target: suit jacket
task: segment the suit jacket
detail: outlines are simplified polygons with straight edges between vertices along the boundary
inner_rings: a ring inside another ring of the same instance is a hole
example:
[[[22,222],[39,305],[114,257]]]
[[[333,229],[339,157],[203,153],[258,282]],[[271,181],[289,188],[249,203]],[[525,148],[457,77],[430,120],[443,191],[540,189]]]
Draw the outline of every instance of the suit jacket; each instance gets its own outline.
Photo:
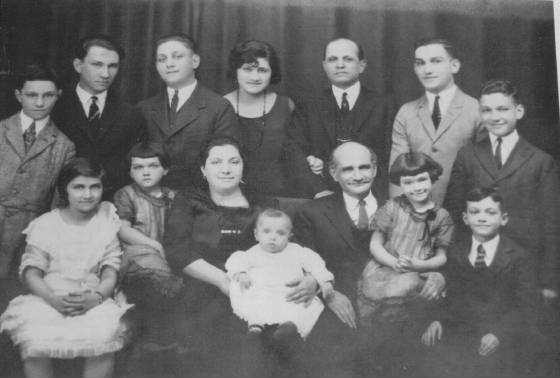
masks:
[[[497,187],[504,200],[505,209],[509,216],[509,221],[503,229],[503,233],[509,236],[532,254],[539,273],[540,285],[557,290],[558,278],[558,257],[560,245],[560,185],[558,166],[551,157],[521,137],[501,170],[498,170],[492,152],[490,139],[487,137],[476,143],[471,143],[461,149],[453,166],[449,188],[445,201],[445,206],[454,218],[458,225],[462,224],[461,215],[465,207],[466,192],[476,187]]]
[[[441,319],[444,325],[444,335],[446,324],[456,331],[465,334],[469,334],[479,340],[485,334],[493,332],[503,344],[505,338],[510,338],[517,333],[529,330],[533,331],[536,324],[536,305],[537,291],[535,283],[535,271],[529,254],[505,235],[501,235],[494,259],[486,271],[476,272],[468,259],[471,246],[471,238],[466,238],[459,242],[452,245],[448,253],[448,260],[444,270],[447,286],[447,302]]]
[[[19,113],[0,122],[0,277],[5,278],[11,268],[19,264],[15,259],[16,252],[23,243],[22,231],[32,219],[49,209],[57,178],[61,169],[75,154],[74,144],[50,121],[38,135],[30,150],[26,154],[23,138]]]
[[[318,95],[310,98],[296,107],[293,119],[288,130],[288,141],[286,145],[286,156],[292,172],[302,191],[309,195],[313,195],[328,188],[334,191],[338,186],[331,179],[328,169],[328,162],[332,151],[338,144],[336,137],[336,124],[338,116],[338,105],[330,87]],[[378,156],[379,164],[377,182],[384,181],[385,185],[378,185],[383,189],[382,193],[386,193],[386,171],[389,147],[389,126],[394,113],[391,100],[385,96],[377,95],[362,84],[359,96],[351,112],[353,123],[352,127],[354,136],[353,140],[372,148]],[[324,164],[323,176],[314,175],[306,164],[302,165],[308,155],[313,155],[323,160]]]
[[[339,291],[355,302],[357,290],[357,283],[365,265],[370,258],[369,246],[372,230],[360,231],[354,225],[345,207],[342,191],[338,191],[332,195],[307,202],[300,208],[294,220],[294,232],[296,240],[303,245],[312,249],[324,259],[327,267],[335,276],[335,289]],[[384,202],[376,196],[380,207]]]
[[[98,134],[94,135],[74,86],[67,89],[57,103],[53,111],[53,119],[62,132],[75,143],[77,155],[96,160],[102,165],[106,172],[104,183],[104,199],[112,201],[114,192],[130,182],[129,169],[126,156],[131,147],[145,137],[144,122],[139,112],[132,106],[121,101],[112,91],[108,92],[104,108],[98,123]]]
[[[397,113],[393,126],[392,135],[392,144],[390,156],[390,164],[392,164],[398,155],[411,151],[424,153],[436,160],[443,168],[443,173],[434,184],[432,191],[432,198],[441,205],[444,199],[449,180],[453,162],[459,149],[473,139],[480,129],[478,101],[457,88],[455,95],[441,121],[436,131],[432,120],[427,97],[425,95],[414,101],[404,104]],[[391,184],[389,190],[390,196],[392,197],[402,194],[400,187]]]
[[[190,184],[198,183],[200,179],[200,172],[197,159],[201,149],[209,138],[217,135],[221,135],[239,138],[238,126],[236,117],[232,107],[227,100],[199,84],[198,83],[191,96],[177,112],[175,126],[171,128],[168,116],[168,95],[164,92],[145,100],[141,101],[138,105],[146,122],[149,140],[162,143],[171,158],[171,166],[167,175],[164,179],[164,184],[174,189],[183,189]]]

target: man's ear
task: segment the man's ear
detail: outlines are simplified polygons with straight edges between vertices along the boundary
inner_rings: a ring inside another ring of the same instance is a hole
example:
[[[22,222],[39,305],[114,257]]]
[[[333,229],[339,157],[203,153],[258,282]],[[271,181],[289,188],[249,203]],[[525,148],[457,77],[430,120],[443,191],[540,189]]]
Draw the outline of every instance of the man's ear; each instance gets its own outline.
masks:
[[[192,58],[193,64],[193,68],[196,69],[199,67],[200,63],[200,56],[197,54],[193,54]]]
[[[82,65],[83,65],[83,61],[81,59],[77,58],[76,57],[73,61],[73,66],[76,72],[79,74],[81,73]]]
[[[468,226],[467,219],[467,213],[465,212],[463,212],[462,215],[463,222]]]
[[[359,61],[360,70],[360,74],[364,72],[364,71],[367,66],[367,60],[365,59],[363,59]]]
[[[451,65],[451,70],[453,74],[457,74],[459,71],[461,67],[461,63],[460,60],[456,59],[457,58],[452,58],[450,63]]]
[[[507,212],[503,212],[501,216],[501,219],[500,224],[502,227],[504,226],[508,223],[509,219],[509,214]]]
[[[15,89],[14,92],[14,94],[18,102],[21,104],[22,100],[21,99],[22,95],[20,90],[19,89]]]
[[[522,119],[525,113],[525,109],[523,105],[521,104],[517,104],[515,105],[516,119],[518,120]]]

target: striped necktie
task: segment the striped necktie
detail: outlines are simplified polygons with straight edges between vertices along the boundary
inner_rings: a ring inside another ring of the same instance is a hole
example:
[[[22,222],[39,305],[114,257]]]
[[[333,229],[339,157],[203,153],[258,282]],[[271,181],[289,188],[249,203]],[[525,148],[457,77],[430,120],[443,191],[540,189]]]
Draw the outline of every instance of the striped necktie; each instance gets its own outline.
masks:
[[[483,270],[488,267],[485,260],[486,256],[486,252],[482,244],[478,244],[480,245],[477,248],[477,253],[474,265],[475,270],[479,271]]]
[[[439,100],[440,96],[438,94],[435,98],[432,115],[431,116],[436,131],[441,121],[441,113],[439,105]]]
[[[88,114],[88,120],[91,124],[91,122],[98,119],[99,117],[100,110],[97,104],[97,100],[98,100],[97,96],[92,96],[91,98],[91,102]]]
[[[35,121],[33,121],[23,134],[24,145],[26,154],[30,149],[31,147],[34,143],[36,139],[36,126]]]

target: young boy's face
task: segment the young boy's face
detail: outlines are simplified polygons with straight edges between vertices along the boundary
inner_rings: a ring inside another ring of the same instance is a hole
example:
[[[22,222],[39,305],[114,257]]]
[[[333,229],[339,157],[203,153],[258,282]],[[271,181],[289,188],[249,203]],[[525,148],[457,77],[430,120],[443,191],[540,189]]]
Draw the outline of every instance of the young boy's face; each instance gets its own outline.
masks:
[[[491,133],[498,137],[503,137],[509,135],[516,127],[517,121],[523,117],[524,113],[524,107],[520,104],[516,104],[513,98],[502,93],[492,93],[488,94],[482,95],[480,99],[480,111],[482,123],[487,129]]]
[[[158,157],[143,158],[137,157],[132,157],[130,171],[130,175],[134,182],[146,191],[158,188],[163,177],[167,172],[168,170],[162,166]]]
[[[508,219],[507,214],[501,211],[500,203],[496,202],[490,197],[487,197],[477,202],[467,202],[466,212],[463,213],[463,219],[466,225],[470,227],[476,240],[483,242],[490,240],[497,235],[501,226],[506,226]]]
[[[60,94],[54,82],[46,80],[38,80],[36,81],[26,81],[21,89],[22,90],[16,89],[15,94],[17,101],[21,104],[23,112],[29,117],[35,120],[39,120],[43,119],[49,115],[57,100]]]
[[[436,94],[452,86],[454,82],[454,75],[460,70],[460,61],[450,56],[449,54],[441,44],[432,44],[418,47],[415,52],[414,70],[423,87],[428,91]]]
[[[255,238],[263,249],[268,252],[273,253],[281,252],[287,245],[292,234],[291,232],[292,226],[291,221],[286,216],[278,217],[262,216],[258,221],[255,230]]]

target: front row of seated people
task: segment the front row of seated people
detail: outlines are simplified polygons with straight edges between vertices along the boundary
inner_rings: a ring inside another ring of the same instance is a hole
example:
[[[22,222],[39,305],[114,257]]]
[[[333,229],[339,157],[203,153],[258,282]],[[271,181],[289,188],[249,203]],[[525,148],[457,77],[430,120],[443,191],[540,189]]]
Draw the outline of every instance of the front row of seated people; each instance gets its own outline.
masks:
[[[557,223],[558,174],[554,160],[516,135],[516,123],[524,113],[509,82],[493,81],[484,86],[481,98],[481,118],[490,135],[461,149],[452,171],[448,196],[451,215],[470,228],[473,240],[450,242],[453,226],[448,212],[431,199],[431,187],[442,172],[440,164],[422,152],[407,152],[396,157],[388,173],[404,194],[385,203],[372,190],[378,166],[374,151],[354,141],[344,142],[333,150],[328,173],[341,190],[301,206],[291,224],[286,214],[268,209],[279,207],[273,198],[242,189],[241,182],[245,163],[239,143],[228,137],[212,138],[201,151],[198,166],[203,178],[201,186],[174,191],[161,185],[172,164],[159,143],[143,143],[133,148],[128,157],[129,171],[134,183],[117,191],[113,205],[101,201],[103,169],[82,157],[72,161],[74,146],[47,118],[59,93],[54,75],[38,66],[29,68],[15,92],[23,111],[2,123],[2,169],[16,193],[12,206],[2,205],[6,220],[2,237],[2,256],[7,258],[4,234],[26,225],[27,247],[21,260],[20,275],[32,294],[15,298],[1,317],[1,325],[21,351],[27,377],[53,377],[50,358],[85,357],[84,377],[111,376],[115,352],[124,346],[129,325],[147,341],[133,351],[129,363],[146,364],[146,352],[161,351],[173,362],[176,377],[193,366],[208,376],[369,376],[400,352],[407,358],[404,347],[450,343],[430,367],[442,375],[470,373],[476,376],[505,374],[519,351],[516,342],[519,333],[534,334],[535,271],[554,272],[556,260],[547,254],[541,258],[538,245],[555,240],[524,240],[539,234],[523,235],[522,223],[532,230],[544,215],[549,228]],[[31,221],[45,209],[43,194],[51,191],[58,175],[58,194],[64,205]],[[245,300],[253,294],[272,311],[262,317]],[[539,275],[539,288],[555,288],[553,274]],[[530,252],[526,252],[498,232],[501,227]],[[504,198],[490,190],[473,188],[497,184]],[[442,295],[446,281],[448,287],[443,306],[434,300]],[[455,352],[467,356],[459,371]],[[286,243],[291,233],[301,245]],[[129,300],[114,295],[117,286]],[[316,289],[328,310],[323,311]],[[290,288],[277,288],[282,281]],[[273,308],[294,308],[273,312]],[[400,374],[387,370],[381,374]]]

